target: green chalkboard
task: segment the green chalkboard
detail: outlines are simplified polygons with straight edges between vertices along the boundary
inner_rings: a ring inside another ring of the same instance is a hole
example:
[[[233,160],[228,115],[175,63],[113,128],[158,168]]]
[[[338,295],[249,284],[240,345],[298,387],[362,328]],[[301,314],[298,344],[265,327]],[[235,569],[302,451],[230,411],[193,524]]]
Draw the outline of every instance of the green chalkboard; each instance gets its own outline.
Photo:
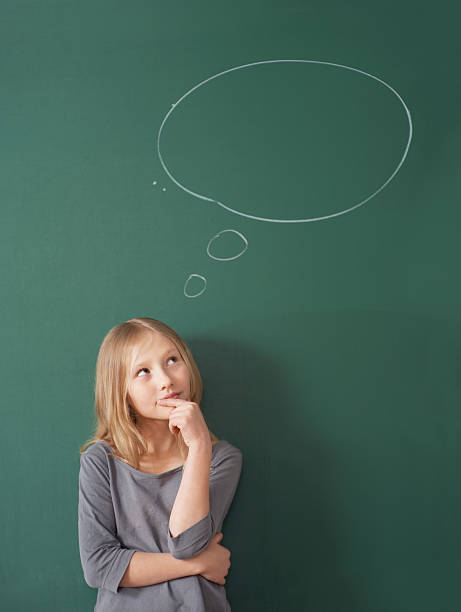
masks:
[[[173,327],[189,344],[205,383],[201,409],[212,432],[242,449],[244,463],[239,487],[223,527],[223,543],[233,553],[226,589],[233,611],[380,612],[451,612],[460,608],[459,584],[461,421],[459,407],[461,371],[460,209],[459,30],[461,11],[454,3],[301,1],[199,2],[4,0],[0,25],[2,219],[0,241],[2,267],[1,324],[3,389],[2,422],[0,609],[70,612],[93,609],[97,593],[85,583],[79,557],[77,527],[79,449],[91,433],[94,421],[94,371],[98,348],[109,328],[132,317],[154,317]]]

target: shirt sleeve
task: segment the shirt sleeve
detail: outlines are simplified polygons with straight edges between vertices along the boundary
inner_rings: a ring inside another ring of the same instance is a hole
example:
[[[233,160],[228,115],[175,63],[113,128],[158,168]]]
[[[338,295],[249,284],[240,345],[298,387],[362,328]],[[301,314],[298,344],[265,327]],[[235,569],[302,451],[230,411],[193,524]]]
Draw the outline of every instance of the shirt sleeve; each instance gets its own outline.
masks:
[[[116,534],[116,524],[110,488],[107,460],[105,456],[100,456],[96,453],[80,455],[78,518],[78,530],[80,555],[85,581],[91,588],[103,588],[117,593],[120,582],[135,550],[123,548]]]
[[[228,512],[236,491],[239,481],[242,468],[242,452],[232,444],[223,453],[212,459],[210,470],[210,509],[206,516],[184,531],[173,537],[170,531],[168,522],[167,529],[168,548],[172,556],[178,559],[186,559],[196,556],[206,548],[215,534],[221,531],[223,522]]]

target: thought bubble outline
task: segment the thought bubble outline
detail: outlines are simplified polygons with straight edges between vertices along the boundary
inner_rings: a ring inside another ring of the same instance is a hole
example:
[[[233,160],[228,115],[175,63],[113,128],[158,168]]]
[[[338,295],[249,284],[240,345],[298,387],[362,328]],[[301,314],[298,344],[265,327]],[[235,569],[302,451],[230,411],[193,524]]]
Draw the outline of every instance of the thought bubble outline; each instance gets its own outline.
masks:
[[[208,256],[216,260],[221,261],[230,261],[235,259],[239,257],[247,250],[248,246],[248,242],[244,235],[236,230],[230,229],[226,229],[220,231],[211,238],[207,246],[207,252]],[[210,246],[214,240],[218,238],[222,234],[226,232],[232,232],[237,234],[241,237],[245,244],[244,248],[241,252],[234,256],[230,257],[222,258],[214,256],[210,253]]]
[[[186,279],[183,290],[185,296],[190,298],[194,298],[199,296],[205,291],[207,284],[206,278],[203,276],[199,274],[193,273],[191,273],[187,279]],[[186,286],[187,286],[189,282],[193,277],[201,278],[204,282],[204,284],[203,289],[196,294],[195,295],[191,295],[187,293],[186,292]]]
[[[356,68],[351,67],[330,62],[311,60],[289,59],[278,59],[276,60],[268,60],[246,64],[228,69],[208,78],[196,85],[182,96],[177,102],[172,104],[171,108],[165,116],[159,128],[157,139],[157,152],[161,163],[166,173],[173,182],[187,193],[193,196],[207,201],[216,203],[225,209],[235,214],[260,221],[283,223],[297,223],[319,221],[335,217],[349,212],[363,205],[380,192],[392,180],[399,170],[406,158],[412,138],[413,130],[411,116],[408,108],[404,101],[397,91],[384,81],[373,75]],[[409,127],[409,134],[407,143],[402,157],[394,171],[390,176],[378,189],[365,199],[350,208],[328,215],[313,218],[301,219],[283,219],[265,218],[252,215],[233,209],[218,200],[196,193],[188,189],[176,180],[169,171],[165,164],[160,151],[160,139],[163,128],[167,120],[171,114],[176,108],[189,94],[209,81],[219,77],[230,72],[256,65],[274,63],[285,63],[310,63],[321,64],[343,68],[357,72],[374,79],[384,85],[394,93],[404,108],[408,119]]]

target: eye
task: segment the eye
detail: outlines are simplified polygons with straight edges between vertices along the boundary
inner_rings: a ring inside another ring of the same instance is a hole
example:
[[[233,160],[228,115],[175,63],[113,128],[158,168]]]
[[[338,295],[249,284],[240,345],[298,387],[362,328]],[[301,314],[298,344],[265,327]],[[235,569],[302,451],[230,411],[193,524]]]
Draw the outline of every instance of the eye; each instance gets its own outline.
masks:
[[[167,361],[171,360],[172,358],[176,362],[178,361],[177,357],[175,355],[171,355],[168,359]],[[138,375],[141,371],[145,370],[148,371],[148,368],[144,367],[143,367],[136,373],[136,377],[138,377]]]

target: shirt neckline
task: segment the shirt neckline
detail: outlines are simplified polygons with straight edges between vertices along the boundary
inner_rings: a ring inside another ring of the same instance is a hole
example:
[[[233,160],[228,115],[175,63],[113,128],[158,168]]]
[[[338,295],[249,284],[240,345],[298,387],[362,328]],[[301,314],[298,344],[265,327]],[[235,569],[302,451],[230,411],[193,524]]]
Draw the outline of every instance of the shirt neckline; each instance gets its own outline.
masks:
[[[142,476],[156,478],[160,478],[183,470],[183,465],[177,467],[158,474],[155,474],[141,471],[126,463],[119,458],[112,455],[110,455],[110,459],[111,458],[129,470],[137,474]],[[216,444],[212,445],[212,459],[215,453],[215,449],[220,443],[226,440],[220,439]],[[107,448],[108,448],[110,453],[113,453],[112,449],[108,443],[102,440],[98,440]]]

